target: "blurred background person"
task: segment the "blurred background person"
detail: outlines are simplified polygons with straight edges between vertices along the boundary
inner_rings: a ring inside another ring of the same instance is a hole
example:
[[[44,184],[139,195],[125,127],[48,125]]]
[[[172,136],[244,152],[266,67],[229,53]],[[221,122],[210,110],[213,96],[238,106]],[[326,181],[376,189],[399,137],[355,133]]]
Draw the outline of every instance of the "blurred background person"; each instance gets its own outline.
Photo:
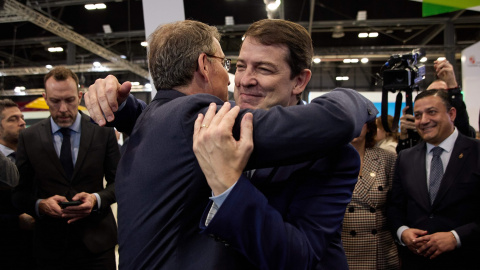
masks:
[[[398,130],[392,130],[393,118],[393,116],[389,115],[387,117],[388,124],[391,131],[392,132],[386,132],[382,124],[381,117],[378,117],[376,120],[377,129],[376,140],[376,145],[380,148],[387,150],[396,154],[396,149],[398,142],[399,134]]]
[[[355,138],[351,143],[359,153],[361,160],[361,166],[357,183],[355,187],[351,201],[347,207],[344,219],[342,235],[342,240],[350,269],[377,269],[394,270],[400,268],[397,250],[393,237],[387,226],[386,215],[386,208],[387,196],[392,186],[393,177],[396,154],[375,146],[375,136],[377,131],[376,120],[365,123],[359,137]]]

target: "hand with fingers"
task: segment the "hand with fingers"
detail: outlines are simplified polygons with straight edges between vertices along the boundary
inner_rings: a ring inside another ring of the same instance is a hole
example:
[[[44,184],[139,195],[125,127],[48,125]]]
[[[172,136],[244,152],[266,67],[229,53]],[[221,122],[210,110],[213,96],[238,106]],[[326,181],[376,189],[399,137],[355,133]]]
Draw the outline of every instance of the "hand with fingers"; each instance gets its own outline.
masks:
[[[449,89],[450,88],[454,88],[458,87],[457,81],[456,80],[453,66],[450,64],[448,60],[444,60],[438,61],[439,60],[435,61],[434,62],[434,66],[435,72],[438,78],[446,82]]]
[[[419,255],[419,250],[425,243],[426,242],[420,238],[428,233],[426,231],[413,228],[410,228],[402,232],[401,238],[402,242],[406,245],[409,250],[415,254]]]
[[[40,214],[43,215],[47,215],[51,217],[57,218],[61,218],[62,216],[62,210],[59,204],[61,202],[65,202],[69,201],[63,196],[55,195],[54,196],[41,200],[38,205],[38,209]]]
[[[430,235],[426,235],[418,238],[418,242],[419,241],[426,243],[419,248],[418,249],[418,254],[419,254],[430,259],[434,259],[443,253],[451,251],[455,249],[457,244],[456,239],[452,232],[439,232]]]
[[[69,224],[86,217],[90,215],[94,207],[97,203],[97,199],[95,195],[84,192],[81,192],[72,197],[72,201],[81,201],[82,204],[75,206],[70,206],[63,209],[62,214],[62,218],[67,218]]]
[[[123,103],[127,98],[131,89],[131,83],[127,82],[120,84],[115,76],[109,75],[104,79],[97,79],[89,88],[88,92],[84,95],[85,99],[85,104],[89,112],[90,116],[98,125],[103,126],[106,124],[106,119],[109,123],[115,119],[114,113],[118,110],[119,105]]]
[[[400,135],[400,139],[402,139],[403,140],[408,138],[408,130],[415,130],[415,124],[414,120],[415,120],[414,116],[411,114],[407,114],[406,112],[409,107],[410,106],[406,106],[402,111],[402,117],[400,117],[400,131],[401,129]]]
[[[240,136],[238,141],[232,136],[232,129],[236,118],[240,110],[238,105],[231,109],[230,103],[226,102],[219,111],[215,114],[217,107],[215,103],[210,104],[209,108],[205,115],[199,114],[194,126],[193,144],[193,148],[195,155],[211,189],[215,195],[221,194],[235,183],[239,178],[248,161],[249,157],[253,150],[253,140],[252,135],[253,131],[252,114],[248,113],[242,118]]]

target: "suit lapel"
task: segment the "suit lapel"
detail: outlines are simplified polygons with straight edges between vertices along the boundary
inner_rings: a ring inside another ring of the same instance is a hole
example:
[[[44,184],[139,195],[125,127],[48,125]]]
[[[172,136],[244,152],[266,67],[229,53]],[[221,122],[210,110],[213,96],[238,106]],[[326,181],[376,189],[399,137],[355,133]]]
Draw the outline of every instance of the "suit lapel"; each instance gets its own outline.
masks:
[[[462,171],[465,162],[463,161],[468,159],[472,149],[467,148],[469,147],[463,143],[464,141],[460,134],[456,141],[453,149],[443,177],[437,195],[433,204],[433,207],[436,207],[442,200],[448,191],[451,185],[456,181],[457,177]]]
[[[413,190],[415,199],[428,211],[431,207],[430,199],[427,185],[426,162],[426,146],[425,142],[423,142],[415,148],[414,154],[410,161],[411,166],[407,169],[413,170],[412,177],[408,181],[413,181],[412,186],[414,186]]]
[[[374,203],[370,199],[369,192],[375,182],[377,176],[377,171],[379,159],[378,155],[371,149],[367,148],[365,151],[364,162],[362,170],[362,178],[360,176],[355,188],[355,191],[362,201],[368,203],[371,207],[375,207]]]
[[[89,120],[87,116],[86,116],[82,113],[80,113],[81,119],[81,129],[80,142],[79,149],[76,162],[75,165],[74,171],[72,177],[72,182],[75,177],[77,172],[81,167],[87,155],[88,151],[89,148],[92,141],[94,132],[94,128],[93,126],[89,124]]]

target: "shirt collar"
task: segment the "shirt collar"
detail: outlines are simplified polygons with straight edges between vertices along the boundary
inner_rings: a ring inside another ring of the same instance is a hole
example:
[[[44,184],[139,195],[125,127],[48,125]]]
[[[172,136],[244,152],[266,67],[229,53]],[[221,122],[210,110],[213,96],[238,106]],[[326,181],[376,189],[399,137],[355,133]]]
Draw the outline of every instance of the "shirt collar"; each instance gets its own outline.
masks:
[[[455,142],[458,137],[458,130],[455,128],[453,133],[438,145],[440,147],[446,152],[450,153],[453,149]],[[430,153],[431,149],[435,147],[434,145],[427,143],[427,153]]]
[[[2,144],[0,144],[0,151],[6,156],[10,155],[11,153],[15,152],[14,150]]]
[[[80,132],[81,119],[81,115],[78,111],[77,113],[76,119],[75,121],[69,128],[74,131],[78,133]],[[50,118],[51,126],[52,130],[52,134],[55,134],[61,127],[58,126],[53,120],[53,118]]]

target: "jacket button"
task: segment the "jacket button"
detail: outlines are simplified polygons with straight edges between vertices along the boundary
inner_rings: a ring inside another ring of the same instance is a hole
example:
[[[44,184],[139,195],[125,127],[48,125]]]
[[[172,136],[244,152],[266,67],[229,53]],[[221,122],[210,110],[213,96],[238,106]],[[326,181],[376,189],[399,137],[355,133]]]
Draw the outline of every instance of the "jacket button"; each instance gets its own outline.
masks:
[[[228,243],[223,244],[226,246],[224,247],[230,247],[230,244]]]
[[[352,236],[356,236],[356,232],[357,231],[353,230],[351,231],[350,232],[351,237]]]
[[[434,218],[434,214],[430,214],[429,217],[431,219],[433,219]]]
[[[376,211],[376,209],[372,207],[371,206],[370,211],[371,213],[375,213]]]
[[[378,189],[379,191],[383,191],[383,187],[382,186],[378,186]]]
[[[351,207],[347,210],[351,213],[354,212],[354,207]]]
[[[372,229],[371,233],[374,235],[377,234],[377,230],[376,229]]]

